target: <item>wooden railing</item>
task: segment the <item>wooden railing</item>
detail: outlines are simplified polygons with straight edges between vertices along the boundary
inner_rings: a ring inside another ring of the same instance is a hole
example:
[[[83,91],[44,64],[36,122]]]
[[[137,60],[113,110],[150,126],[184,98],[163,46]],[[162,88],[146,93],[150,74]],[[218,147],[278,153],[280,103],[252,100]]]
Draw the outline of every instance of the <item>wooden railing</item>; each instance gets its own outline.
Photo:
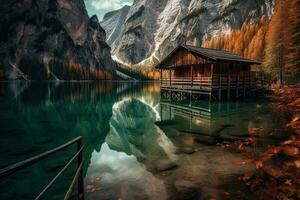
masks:
[[[166,79],[161,79],[161,85],[164,86],[187,86],[195,88],[200,87],[220,88],[225,87],[235,88],[238,87],[247,87],[247,88],[255,86],[256,82],[255,78],[252,78],[248,75],[214,75],[211,77],[183,77],[177,78],[174,77]]]
[[[84,184],[82,166],[83,168],[83,157],[82,153],[84,148],[84,146],[82,142],[82,137],[78,137],[62,145],[51,150],[38,155],[28,159],[12,165],[4,168],[0,170],[0,181],[9,176],[38,162],[49,157],[49,156],[65,149],[71,145],[76,143],[77,145],[77,150],[73,157],[72,157],[58,173],[48,184],[34,199],[36,200],[41,199],[44,195],[54,184],[61,175],[69,168],[76,158],[77,158],[77,169],[72,181],[64,197],[65,200],[70,198],[72,192],[76,183],[77,180],[78,182],[78,189],[77,187],[78,193],[78,199],[83,200],[84,200]]]

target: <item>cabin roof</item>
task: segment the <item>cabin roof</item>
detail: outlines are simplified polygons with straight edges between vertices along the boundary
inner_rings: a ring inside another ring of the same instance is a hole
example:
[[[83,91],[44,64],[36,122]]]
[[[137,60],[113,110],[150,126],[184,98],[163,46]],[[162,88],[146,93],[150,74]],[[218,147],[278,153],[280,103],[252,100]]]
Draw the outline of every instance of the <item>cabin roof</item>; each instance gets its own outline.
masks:
[[[195,53],[208,58],[215,61],[230,61],[246,63],[251,64],[261,64],[261,62],[253,60],[248,59],[238,55],[236,55],[226,51],[213,49],[209,48],[205,48],[192,46],[188,45],[181,45],[177,47],[160,62],[155,68],[164,68],[163,63],[169,58],[176,52],[181,48],[183,48],[187,50]]]

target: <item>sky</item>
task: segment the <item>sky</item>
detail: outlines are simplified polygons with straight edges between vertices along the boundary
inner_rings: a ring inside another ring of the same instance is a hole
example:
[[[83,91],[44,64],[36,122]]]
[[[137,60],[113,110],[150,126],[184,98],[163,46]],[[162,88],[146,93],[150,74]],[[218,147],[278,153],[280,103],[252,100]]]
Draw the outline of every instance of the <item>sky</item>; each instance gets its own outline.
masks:
[[[133,0],[84,0],[89,14],[91,16],[95,14],[98,16],[99,21],[102,21],[104,15],[108,12],[119,9],[125,5],[132,5]]]

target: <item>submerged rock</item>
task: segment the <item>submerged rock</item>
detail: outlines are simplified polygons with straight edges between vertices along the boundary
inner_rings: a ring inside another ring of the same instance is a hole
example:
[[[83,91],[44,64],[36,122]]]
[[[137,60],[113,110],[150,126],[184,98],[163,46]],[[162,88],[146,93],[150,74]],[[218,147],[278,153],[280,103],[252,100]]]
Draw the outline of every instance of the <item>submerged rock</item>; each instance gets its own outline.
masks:
[[[178,149],[178,153],[188,154],[192,154],[196,152],[197,151],[193,148],[189,147],[183,147]]]
[[[177,180],[174,185],[176,190],[178,194],[178,199],[192,199],[199,195],[200,193],[200,188],[197,184],[187,180]]]
[[[209,136],[198,136],[197,138],[196,136],[194,140],[198,143],[208,145],[214,145],[218,143],[216,142],[218,142],[216,138]]]
[[[156,164],[156,170],[159,171],[164,171],[173,169],[177,167],[177,164],[175,162],[167,160],[159,160]]]

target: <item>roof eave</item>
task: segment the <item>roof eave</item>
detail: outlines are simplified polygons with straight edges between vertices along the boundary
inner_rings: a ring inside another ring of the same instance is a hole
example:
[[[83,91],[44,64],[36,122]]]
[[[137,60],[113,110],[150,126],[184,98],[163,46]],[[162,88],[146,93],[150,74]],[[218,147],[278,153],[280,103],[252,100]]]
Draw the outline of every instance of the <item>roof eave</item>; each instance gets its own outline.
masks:
[[[245,63],[254,64],[261,65],[262,63],[262,62],[251,60],[241,60],[229,59],[224,58],[220,59],[217,59],[217,61],[231,61]]]

